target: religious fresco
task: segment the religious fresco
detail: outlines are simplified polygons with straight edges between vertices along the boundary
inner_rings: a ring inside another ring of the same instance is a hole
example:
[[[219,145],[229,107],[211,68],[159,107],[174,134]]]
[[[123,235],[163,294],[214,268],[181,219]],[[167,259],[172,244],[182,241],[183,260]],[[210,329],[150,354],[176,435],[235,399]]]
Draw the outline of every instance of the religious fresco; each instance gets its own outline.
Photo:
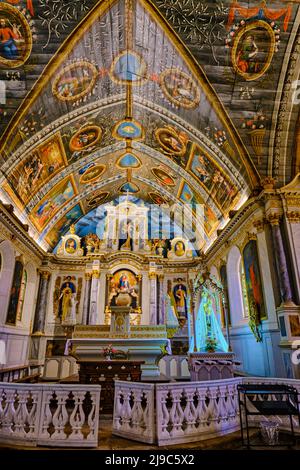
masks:
[[[45,238],[48,244],[53,248],[55,247],[63,235],[68,232],[69,228],[73,224],[78,220],[84,215],[81,205],[78,204],[72,208],[72,209],[62,216],[59,220],[54,226],[47,234]]]
[[[244,248],[243,253],[243,261],[244,267],[249,313],[250,318],[253,318],[254,323],[259,323],[261,320],[266,318],[266,312],[264,299],[262,285],[260,269],[258,256],[257,245],[255,240],[250,240]]]
[[[187,74],[181,70],[175,68],[173,69],[167,69],[162,72],[160,76],[160,85],[163,92],[165,96],[174,106],[183,108],[190,109],[194,108],[198,106],[200,101],[200,90],[195,81]]]
[[[126,269],[122,269],[113,274],[108,281],[107,298],[107,307],[117,306],[130,307],[135,310],[139,308],[141,304],[141,300],[140,281],[136,275],[131,271]]]
[[[224,212],[228,211],[231,207],[238,194],[238,190],[225,174],[224,170],[219,167],[213,160],[210,155],[199,146],[194,144],[191,154],[188,166],[189,171],[195,176],[200,183],[207,191],[209,195]]]
[[[165,198],[158,194],[153,192],[149,192],[148,195],[148,196],[152,203],[156,204],[157,205],[168,204],[167,200]]]
[[[55,186],[39,203],[33,210],[30,215],[31,220],[39,231],[41,231],[59,210],[69,201],[76,195],[77,191],[75,187],[73,177],[68,177],[62,181]]]
[[[32,41],[33,41],[31,29],[26,17],[18,9],[3,2],[1,2],[0,9],[0,66],[11,68],[16,68],[21,66],[29,59],[32,49]]]
[[[231,59],[234,70],[247,81],[256,80],[264,75],[267,71],[271,64],[274,54],[278,49],[280,28],[273,22],[273,27],[264,21],[259,20],[249,22],[241,21],[239,28],[234,30],[234,35],[230,35],[230,44],[232,41]]]
[[[69,145],[71,152],[81,152],[92,147],[94,148],[95,146],[100,140],[102,136],[102,131],[100,127],[88,125],[82,128],[76,132],[70,140]]]
[[[175,186],[175,181],[173,177],[166,171],[162,168],[160,167],[156,167],[158,168],[153,168],[151,169],[152,173],[159,182],[164,186]]]
[[[229,302],[228,287],[227,275],[226,264],[223,264],[220,268],[220,279],[223,289],[224,296],[226,304],[228,317],[228,322],[230,326],[231,324],[230,306]],[[222,326],[225,327],[226,325],[225,313],[224,308],[223,302],[220,302],[221,308],[221,316]]]
[[[98,206],[102,204],[108,199],[109,193],[110,192],[102,192],[101,190],[91,194],[86,200],[88,208],[92,208],[96,206]]]
[[[208,236],[214,230],[218,224],[218,218],[214,212],[209,205],[204,203],[202,199],[198,196],[186,182],[182,183],[179,193],[179,199],[183,202],[191,205],[193,211],[195,211],[198,204],[202,205],[204,204],[204,229]]]
[[[105,165],[97,164],[89,164],[79,171],[80,177],[80,184],[89,184],[99,180],[106,170],[106,166]]]
[[[9,176],[10,186],[6,183],[3,187],[14,200],[16,195],[25,206],[35,194],[54,176],[67,165],[66,157],[60,135],[58,134],[41,145],[37,147],[34,151],[24,158],[12,171]]]
[[[10,293],[9,303],[7,312],[6,323],[9,324],[15,325],[17,320],[17,316],[18,306],[21,290],[24,267],[23,263],[19,259],[15,263],[13,278]]]
[[[175,302],[176,309],[176,313],[180,322],[180,326],[183,327],[185,323],[188,316],[187,299],[187,288],[185,284],[181,278],[179,278],[175,280],[175,284],[173,288],[173,294]]]
[[[69,275],[63,277],[59,276],[56,278],[55,285],[53,292],[53,310],[54,316],[60,320],[61,322],[65,322],[71,314],[71,310],[74,309],[75,316],[78,311],[78,307],[80,302],[82,287],[82,279],[83,278]]]
[[[133,119],[129,119],[131,120],[122,120],[115,125],[112,131],[112,136],[119,140],[129,139],[134,140],[138,140],[143,139],[144,135],[144,131],[143,128],[139,122]]]
[[[112,80],[113,80],[120,84],[125,84],[130,83],[133,85],[139,85],[144,82],[147,78],[147,66],[142,56],[133,51],[128,50],[123,52],[113,60],[110,71]]]
[[[141,167],[141,162],[139,158],[131,152],[130,151],[126,151],[125,153],[121,155],[117,161],[116,165],[121,169],[136,169]]]
[[[119,188],[119,192],[124,193],[129,193],[134,194],[139,192],[140,190],[140,189],[135,183],[131,182],[126,182]]]
[[[81,102],[86,96],[91,94],[95,86],[98,75],[98,71],[96,66],[86,60],[78,60],[73,63],[68,65],[61,70],[55,78],[52,87],[53,95],[59,100],[67,102]]]
[[[165,126],[167,127],[160,128],[155,131],[155,137],[159,144],[161,149],[165,154],[169,156],[178,164],[183,167],[185,167],[187,163],[187,148],[189,139],[187,133],[177,130],[170,126]]]

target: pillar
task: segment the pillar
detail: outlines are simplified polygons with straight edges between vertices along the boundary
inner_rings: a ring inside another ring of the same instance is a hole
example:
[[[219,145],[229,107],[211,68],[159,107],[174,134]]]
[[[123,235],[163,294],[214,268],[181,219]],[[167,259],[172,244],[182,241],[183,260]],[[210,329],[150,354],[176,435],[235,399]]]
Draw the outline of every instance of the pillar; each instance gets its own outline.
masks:
[[[44,333],[45,325],[46,321],[47,303],[48,289],[49,285],[50,273],[46,271],[40,271],[40,278],[38,296],[36,307],[34,323],[33,333],[37,334],[38,333]]]
[[[291,285],[289,275],[286,256],[281,232],[279,222],[280,224],[280,218],[279,214],[275,213],[269,217],[269,221],[271,225],[272,235],[274,247],[274,253],[277,270],[280,289],[281,299],[283,305],[293,305],[293,298]]]
[[[158,310],[158,324],[165,324],[165,311],[164,292],[164,285],[163,280],[164,282],[164,276],[163,274],[159,274],[158,277],[158,288],[159,292],[158,297],[159,301]]]
[[[150,324],[152,325],[156,325],[157,323],[157,277],[156,273],[152,272],[149,273],[150,289]]]
[[[88,324],[93,325],[101,324],[100,323],[99,313],[98,310],[99,308],[97,300],[98,300],[98,290],[99,284],[100,274],[98,270],[93,270],[91,284],[90,296],[90,300],[89,315]]]
[[[89,321],[89,311],[90,305],[91,285],[91,280],[92,276],[91,273],[85,273],[85,286],[84,297],[83,310],[82,323],[83,325],[87,325]]]

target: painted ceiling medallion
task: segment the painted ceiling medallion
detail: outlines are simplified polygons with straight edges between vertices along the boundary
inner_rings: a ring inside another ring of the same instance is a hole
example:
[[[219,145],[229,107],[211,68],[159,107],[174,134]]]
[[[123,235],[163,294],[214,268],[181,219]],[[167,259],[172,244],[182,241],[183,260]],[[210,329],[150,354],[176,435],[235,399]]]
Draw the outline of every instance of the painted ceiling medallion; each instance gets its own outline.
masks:
[[[165,186],[175,186],[175,182],[173,178],[165,171],[162,168],[158,167],[156,168],[152,168],[151,170],[153,174],[158,180],[159,182]]]
[[[115,58],[111,66],[111,76],[112,80],[120,84],[126,84],[130,83],[134,85],[139,85],[147,80],[147,66],[143,58],[133,51],[128,50],[123,52]]]
[[[105,171],[107,166],[103,165],[95,165],[90,167],[81,175],[80,179],[80,183],[83,184],[88,184],[93,182],[99,179]]]
[[[264,75],[270,67],[274,53],[278,50],[279,32],[276,31],[277,27],[275,23],[273,27],[265,21],[258,20],[248,22],[242,21],[230,38],[230,43],[227,39],[227,44],[231,46],[231,59],[234,70],[247,81],[256,80]]]
[[[21,66],[29,59],[32,49],[32,40],[33,40],[30,26],[25,16],[16,8],[1,2],[0,11],[0,34],[1,38],[0,47],[0,66],[4,66],[8,68],[16,68]]]
[[[127,119],[128,120],[122,120],[117,123],[114,127],[112,133],[113,137],[120,140],[128,139],[135,140],[141,140],[144,136],[144,132],[142,127],[140,123],[139,122],[132,119],[131,120]]]
[[[192,109],[196,108],[199,104],[200,100],[200,90],[198,86],[194,80],[188,75],[184,72],[176,68],[167,69],[161,73],[160,78],[160,85],[165,96],[175,107],[181,108]]]
[[[95,145],[95,144],[99,142],[102,136],[102,132],[101,127],[88,125],[82,128],[75,133],[72,137],[69,144],[70,150],[73,152],[83,151],[84,150]]]
[[[122,169],[136,169],[141,167],[141,163],[137,156],[130,152],[127,152],[121,156],[118,160],[117,162],[117,166]]]
[[[87,205],[89,208],[93,207],[97,205],[98,206],[105,202],[107,199],[109,195],[109,192],[98,192],[100,193],[92,194],[87,200]]]
[[[160,205],[164,204],[168,204],[168,202],[162,196],[157,193],[151,192],[149,192],[148,195],[151,201],[155,204]]]
[[[155,131],[155,136],[158,141],[164,152],[172,155],[183,156],[186,152],[186,146],[188,141],[188,137],[186,133],[182,132],[178,132],[171,127],[163,127],[165,128],[160,128]]]
[[[86,60],[78,60],[65,67],[59,72],[54,81],[52,88],[53,95],[61,101],[80,103],[86,97],[91,94],[95,86],[98,75],[97,67],[92,63]]]
[[[125,182],[119,189],[119,191],[122,193],[136,193],[140,191],[139,187],[135,184],[131,182]]]

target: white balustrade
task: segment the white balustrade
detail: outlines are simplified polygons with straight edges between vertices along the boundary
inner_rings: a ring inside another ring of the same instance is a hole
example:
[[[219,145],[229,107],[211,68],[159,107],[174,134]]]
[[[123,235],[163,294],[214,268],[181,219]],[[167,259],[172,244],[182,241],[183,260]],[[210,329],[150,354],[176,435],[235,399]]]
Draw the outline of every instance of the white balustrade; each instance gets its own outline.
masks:
[[[140,383],[119,381],[115,380],[115,387],[114,411],[113,420],[113,434],[146,443],[155,443],[155,416],[154,399],[155,385]]]
[[[0,442],[18,445],[33,445],[75,447],[97,447],[98,443],[99,411],[101,386],[96,385],[65,385],[0,383]]]
[[[239,429],[239,423],[237,393],[237,384],[241,382],[241,378],[216,381],[185,383],[175,383],[156,385],[156,413],[157,437],[158,445],[166,445],[198,441],[222,435],[233,432]]]
[[[164,384],[147,384],[116,381],[115,386],[115,406],[114,411],[113,434],[142,442],[155,443],[160,446],[194,442],[217,437],[234,432],[240,429],[237,385],[241,383],[287,384],[296,388],[300,392],[300,380],[261,378],[238,377],[223,380],[192,382],[175,382]],[[276,416],[267,418],[279,423],[280,429],[290,430],[289,417]],[[262,416],[249,417],[251,425],[257,427],[261,421],[266,419]],[[296,433],[300,433],[299,423],[295,416],[294,423]],[[152,420],[155,419],[155,426]]]

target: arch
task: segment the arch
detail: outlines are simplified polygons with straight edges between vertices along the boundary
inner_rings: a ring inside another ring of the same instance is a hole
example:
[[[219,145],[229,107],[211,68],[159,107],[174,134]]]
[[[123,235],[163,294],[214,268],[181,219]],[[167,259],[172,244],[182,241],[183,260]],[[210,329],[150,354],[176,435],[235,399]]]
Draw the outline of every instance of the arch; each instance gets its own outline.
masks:
[[[244,310],[242,289],[241,284],[240,267],[242,259],[240,251],[237,246],[233,246],[230,250],[228,254],[226,269],[228,286],[229,303],[230,307],[232,327],[239,324],[244,321]]]

